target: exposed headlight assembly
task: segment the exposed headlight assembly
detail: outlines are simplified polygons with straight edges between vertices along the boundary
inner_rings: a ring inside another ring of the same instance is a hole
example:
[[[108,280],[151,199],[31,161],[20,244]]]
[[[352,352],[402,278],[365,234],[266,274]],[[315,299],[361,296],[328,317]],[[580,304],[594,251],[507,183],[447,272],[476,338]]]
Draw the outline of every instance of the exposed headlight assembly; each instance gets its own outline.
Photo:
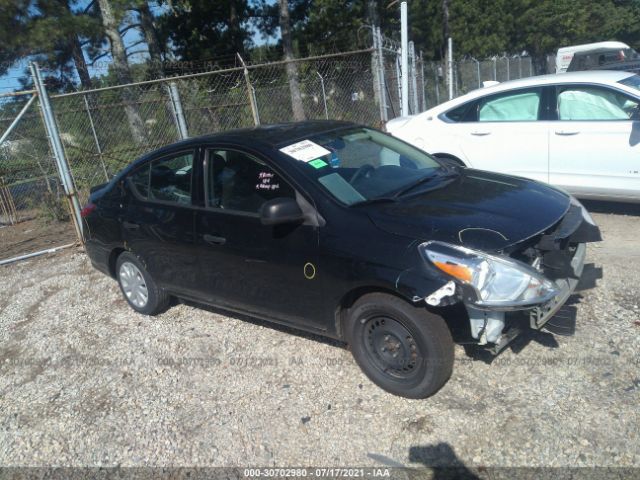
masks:
[[[476,299],[471,302],[477,307],[509,309],[515,307],[524,307],[543,303],[554,297],[558,292],[557,286],[552,282],[544,278],[540,273],[530,266],[522,262],[509,258],[490,255],[479,251],[438,241],[431,241],[419,245],[420,252],[428,262],[442,272],[453,278],[460,284],[473,289]]]

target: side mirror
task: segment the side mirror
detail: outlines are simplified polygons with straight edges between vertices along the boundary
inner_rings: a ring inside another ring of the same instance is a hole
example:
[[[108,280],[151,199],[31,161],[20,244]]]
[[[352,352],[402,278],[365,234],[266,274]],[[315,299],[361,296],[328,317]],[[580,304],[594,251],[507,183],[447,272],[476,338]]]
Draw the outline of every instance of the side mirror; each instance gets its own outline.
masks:
[[[263,204],[260,210],[261,224],[271,226],[292,223],[298,223],[304,221],[305,217],[304,214],[296,201],[292,198],[278,197]]]
[[[456,171],[462,168],[464,168],[461,164],[454,160],[450,158],[444,157],[438,157],[437,160],[444,165],[449,168]]]
[[[630,119],[634,121],[639,121],[640,119],[640,104],[633,108],[633,109],[631,112]]]

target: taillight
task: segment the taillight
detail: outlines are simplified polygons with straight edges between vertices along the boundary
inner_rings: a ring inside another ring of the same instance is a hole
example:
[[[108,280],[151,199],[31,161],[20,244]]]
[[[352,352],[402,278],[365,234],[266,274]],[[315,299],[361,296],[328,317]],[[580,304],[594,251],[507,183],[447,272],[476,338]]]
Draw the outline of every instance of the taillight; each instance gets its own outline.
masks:
[[[89,203],[83,207],[81,211],[81,217],[84,218],[90,215],[97,207],[94,203]]]

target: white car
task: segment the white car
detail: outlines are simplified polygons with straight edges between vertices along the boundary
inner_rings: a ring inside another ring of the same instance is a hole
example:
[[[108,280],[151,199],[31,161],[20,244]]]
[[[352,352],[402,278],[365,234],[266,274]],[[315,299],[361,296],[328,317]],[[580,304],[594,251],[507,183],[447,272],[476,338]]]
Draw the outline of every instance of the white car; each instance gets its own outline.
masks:
[[[640,202],[640,76],[626,72],[612,71],[582,71],[515,80],[476,90],[414,116],[397,118],[388,122],[386,128],[388,132],[440,158],[446,158],[469,167],[527,177],[558,186],[581,198]]]

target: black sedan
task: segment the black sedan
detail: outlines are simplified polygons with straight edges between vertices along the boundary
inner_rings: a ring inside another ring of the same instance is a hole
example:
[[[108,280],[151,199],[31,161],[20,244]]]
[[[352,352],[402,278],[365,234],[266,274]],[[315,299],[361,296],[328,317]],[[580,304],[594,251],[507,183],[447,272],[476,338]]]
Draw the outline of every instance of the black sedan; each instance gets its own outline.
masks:
[[[117,280],[126,299],[135,311],[151,316],[167,308],[173,296],[284,324],[348,342],[358,364],[373,382],[391,393],[419,399],[434,394],[449,378],[453,363],[453,333],[497,353],[525,328],[541,329],[572,293],[583,269],[586,242],[600,240],[600,232],[583,206],[568,194],[537,182],[450,165],[380,131],[350,123],[325,121],[276,125],[222,133],[179,142],[138,159],[103,186],[95,188],[84,211],[87,251],[94,266]]]

